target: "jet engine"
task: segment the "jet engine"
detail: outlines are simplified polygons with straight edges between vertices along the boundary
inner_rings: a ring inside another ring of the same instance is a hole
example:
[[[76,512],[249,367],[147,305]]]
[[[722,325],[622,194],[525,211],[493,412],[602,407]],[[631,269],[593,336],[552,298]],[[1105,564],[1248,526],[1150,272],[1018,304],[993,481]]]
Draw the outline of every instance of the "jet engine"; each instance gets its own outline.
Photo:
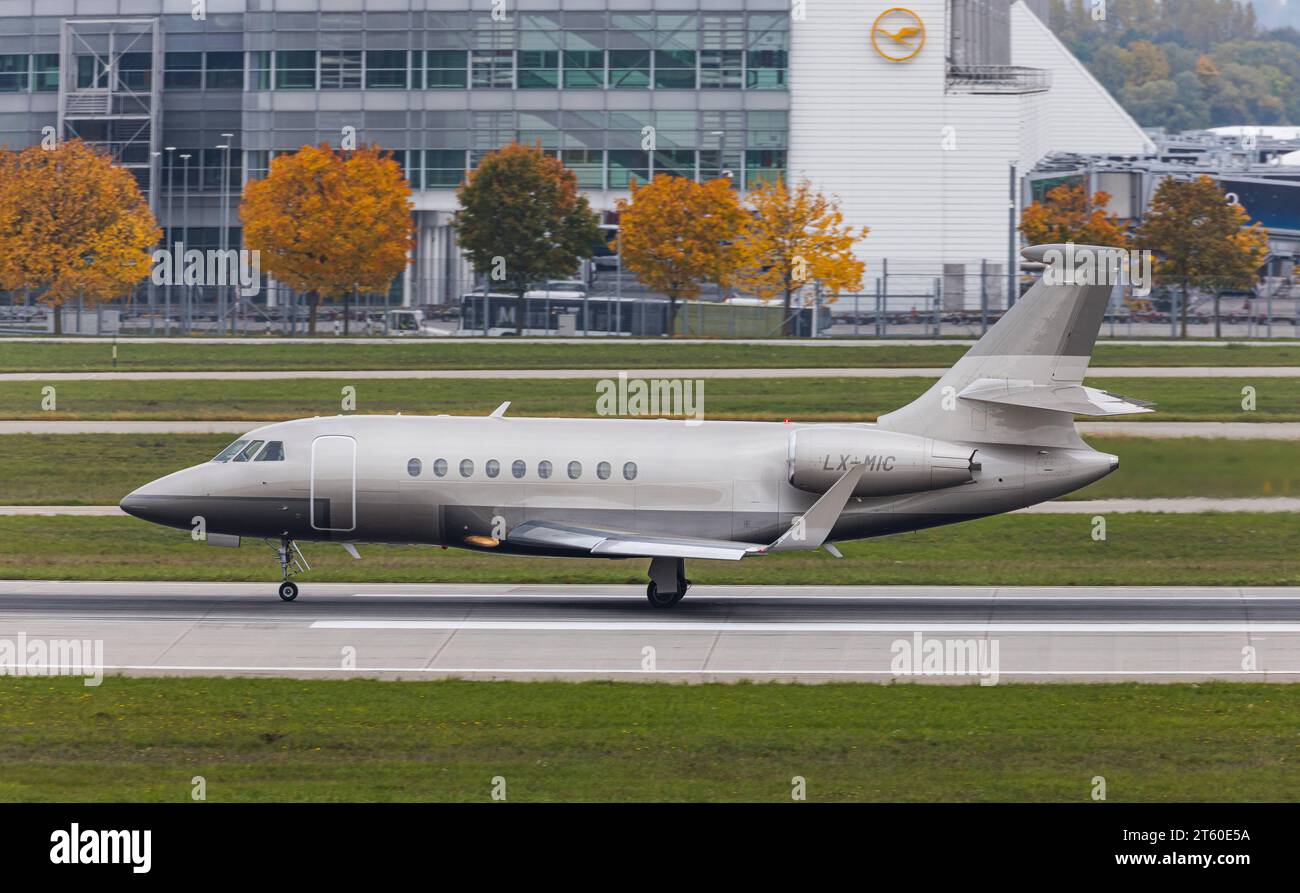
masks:
[[[789,483],[806,492],[823,493],[851,467],[863,463],[866,467],[853,496],[889,496],[945,488],[974,481],[973,472],[979,469],[975,449],[924,437],[862,426],[820,426],[796,430],[789,438]]]

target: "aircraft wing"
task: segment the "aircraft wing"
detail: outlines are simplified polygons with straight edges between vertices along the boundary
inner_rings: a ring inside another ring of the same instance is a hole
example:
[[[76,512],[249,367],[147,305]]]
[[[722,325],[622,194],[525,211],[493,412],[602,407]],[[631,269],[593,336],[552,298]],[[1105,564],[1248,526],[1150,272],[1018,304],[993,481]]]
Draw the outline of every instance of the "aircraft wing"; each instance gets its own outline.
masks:
[[[749,554],[760,553],[767,548],[761,544],[688,537],[650,535],[608,530],[556,522],[528,521],[508,532],[507,541],[523,545],[555,549],[567,549],[597,557],[665,557],[738,560]]]
[[[526,521],[507,534],[507,541],[521,545],[552,549],[565,549],[598,557],[660,557],[737,560],[750,555],[782,551],[814,551],[822,547],[867,466],[859,464],[852,467],[816,501],[808,511],[796,518],[789,529],[773,543],[766,544],[688,537],[643,534],[602,529],[560,522]]]

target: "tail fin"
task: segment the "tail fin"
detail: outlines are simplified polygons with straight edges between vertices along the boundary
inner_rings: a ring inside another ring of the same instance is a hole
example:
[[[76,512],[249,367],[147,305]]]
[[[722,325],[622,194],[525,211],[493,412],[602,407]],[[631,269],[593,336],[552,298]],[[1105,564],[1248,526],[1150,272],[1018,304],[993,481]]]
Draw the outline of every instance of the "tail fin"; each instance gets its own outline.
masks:
[[[1049,263],[1049,269],[941,379],[916,401],[877,420],[880,428],[948,440],[997,443],[1078,445],[1079,441],[1073,425],[1073,413],[1103,415],[1150,411],[1146,405],[1082,386],[1103,317],[1124,258],[1124,250],[1098,246],[1044,245],[1027,248],[1021,253],[1030,261]]]

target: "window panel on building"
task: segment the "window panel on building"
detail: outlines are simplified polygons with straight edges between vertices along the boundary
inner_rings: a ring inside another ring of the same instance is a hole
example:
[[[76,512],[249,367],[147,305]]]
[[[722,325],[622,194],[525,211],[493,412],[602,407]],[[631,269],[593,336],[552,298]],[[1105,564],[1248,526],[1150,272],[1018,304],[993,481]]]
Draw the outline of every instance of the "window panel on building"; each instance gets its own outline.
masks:
[[[201,52],[165,52],[164,57],[164,89],[198,89],[202,87],[202,73],[203,61]]]
[[[654,56],[655,73],[654,84],[657,89],[694,89],[696,85],[696,51],[676,49],[674,50],[656,50]]]
[[[441,149],[425,150],[425,188],[454,188],[459,186],[464,179],[466,158],[465,151],[460,149],[445,150]]]
[[[563,83],[566,89],[580,89],[603,88],[605,81],[605,55],[603,50],[566,50],[563,54]]]
[[[250,150],[245,153],[245,163],[248,180],[264,179],[269,174],[270,152],[266,150]]]
[[[408,64],[408,53],[404,50],[367,50],[365,54],[365,63],[366,67],[365,84],[367,89],[406,89],[408,84],[407,70]]]
[[[30,60],[28,54],[6,54],[0,55],[0,93],[6,93],[27,92],[29,88],[29,70]]]
[[[564,149],[561,154],[561,158],[565,166],[575,173],[580,187],[587,188],[599,189],[604,187],[604,151],[597,149]]]
[[[518,87],[522,89],[555,88],[559,85],[559,52],[552,50],[528,50],[520,49],[517,55],[518,73],[517,71]]]
[[[608,152],[609,188],[627,188],[631,180],[635,179],[639,184],[649,181],[649,152],[635,150],[611,150]]]
[[[243,52],[206,52],[205,57],[205,85],[207,89],[229,89],[242,90],[244,85],[244,56]]]
[[[316,58],[317,54],[315,50],[277,50],[275,54],[275,89],[316,89]]]
[[[47,53],[45,54],[34,54],[33,59],[34,83],[33,88],[35,92],[58,92],[60,62],[58,53]]]
[[[330,89],[360,90],[362,82],[362,52],[358,50],[321,50],[320,55],[320,90]]]
[[[653,153],[654,174],[665,174],[682,177],[689,179],[694,179],[696,174],[696,166],[695,151],[691,149],[660,149]]]
[[[92,55],[79,55],[75,57],[76,69],[76,85],[78,89],[104,89],[108,87],[108,76],[107,67],[100,58]]]
[[[475,49],[471,55],[472,86],[478,88],[489,88],[508,89],[513,86],[514,72],[514,52],[510,50],[489,50]]]
[[[745,189],[752,189],[761,183],[772,182],[784,178],[786,166],[786,150],[746,150],[746,160]]]
[[[610,49],[608,53],[608,87],[615,89],[639,89],[648,88],[650,83],[650,74],[651,52],[646,50]]]
[[[739,188],[740,184],[742,164],[742,150],[738,149],[725,151],[718,149],[703,149],[698,152],[699,160],[699,178],[701,182],[707,182],[711,180],[725,178],[729,179],[734,187]]]
[[[743,81],[743,53],[739,50],[705,49],[700,51],[700,88],[740,89]]]
[[[249,90],[268,90],[271,86],[271,71],[272,55],[270,51],[253,51],[248,54],[249,64]]]
[[[464,50],[428,50],[425,55],[426,60],[424,85],[426,89],[448,89],[465,88],[468,84],[468,52]]]

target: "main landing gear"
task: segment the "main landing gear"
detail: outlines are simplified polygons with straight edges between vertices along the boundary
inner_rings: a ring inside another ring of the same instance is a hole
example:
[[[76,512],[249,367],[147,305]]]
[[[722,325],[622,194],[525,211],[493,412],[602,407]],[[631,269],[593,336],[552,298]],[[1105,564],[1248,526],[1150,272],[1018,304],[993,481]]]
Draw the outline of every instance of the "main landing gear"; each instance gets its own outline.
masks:
[[[647,597],[651,605],[657,608],[668,608],[679,602],[685,595],[691,584],[689,580],[685,578],[684,559],[678,558],[660,557],[652,559],[648,573],[651,579],[647,587]]]
[[[301,551],[293,540],[288,537],[282,537],[278,547],[272,546],[276,551],[282,574],[282,581],[278,589],[279,597],[286,602],[290,602],[296,599],[299,591],[297,585],[289,580],[291,576],[309,571],[310,567]]]

